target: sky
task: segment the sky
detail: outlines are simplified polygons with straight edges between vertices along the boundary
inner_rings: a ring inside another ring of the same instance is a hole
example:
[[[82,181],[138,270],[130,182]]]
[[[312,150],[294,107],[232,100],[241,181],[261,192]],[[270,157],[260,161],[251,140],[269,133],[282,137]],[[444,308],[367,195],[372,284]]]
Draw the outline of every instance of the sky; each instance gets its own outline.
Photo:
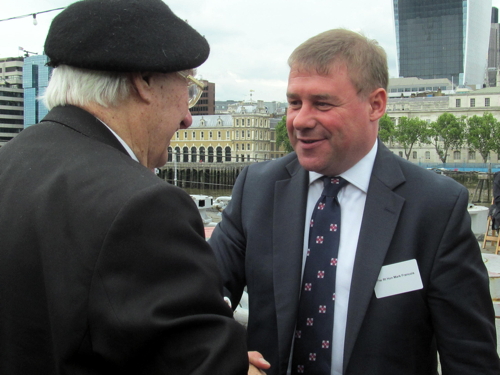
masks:
[[[392,0],[307,0],[230,0],[165,0],[176,15],[185,20],[207,39],[211,47],[210,58],[198,69],[197,76],[216,84],[216,100],[240,100],[286,101],[285,95],[289,70],[287,60],[292,51],[305,40],[323,31],[340,27],[363,33],[368,37],[377,40],[387,53],[390,77],[398,77],[397,57]],[[51,21],[61,10],[36,15],[38,25],[33,25],[33,17],[4,21],[0,21],[0,57],[22,56],[19,46],[30,52],[42,53],[44,43]],[[4,19],[64,7],[71,4],[74,0],[6,0],[0,9],[0,19]],[[493,6],[500,8],[500,0],[491,0]]]

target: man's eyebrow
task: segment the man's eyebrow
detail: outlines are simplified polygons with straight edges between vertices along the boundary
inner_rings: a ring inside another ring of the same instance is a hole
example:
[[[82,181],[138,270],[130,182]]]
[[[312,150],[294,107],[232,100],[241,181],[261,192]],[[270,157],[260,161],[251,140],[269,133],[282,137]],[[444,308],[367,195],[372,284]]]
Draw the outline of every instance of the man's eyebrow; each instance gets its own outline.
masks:
[[[316,94],[308,96],[306,97],[309,99],[314,101],[321,100],[333,100],[337,99],[337,97],[326,93],[324,94]],[[287,92],[286,96],[290,99],[295,99],[300,98],[300,95],[293,93]]]

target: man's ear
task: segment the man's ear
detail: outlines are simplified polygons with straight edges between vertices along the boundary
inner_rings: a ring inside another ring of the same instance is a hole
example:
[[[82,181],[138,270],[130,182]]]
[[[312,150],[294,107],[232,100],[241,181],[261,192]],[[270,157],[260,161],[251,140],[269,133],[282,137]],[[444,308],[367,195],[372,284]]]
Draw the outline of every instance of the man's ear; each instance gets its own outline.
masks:
[[[383,116],[386,110],[387,98],[387,92],[382,88],[378,88],[370,94],[368,99],[371,107],[370,116],[370,121],[375,121]]]
[[[135,91],[139,99],[149,103],[151,102],[153,92],[152,91],[151,78],[152,80],[152,73],[146,72],[139,72],[131,74],[130,80]]]

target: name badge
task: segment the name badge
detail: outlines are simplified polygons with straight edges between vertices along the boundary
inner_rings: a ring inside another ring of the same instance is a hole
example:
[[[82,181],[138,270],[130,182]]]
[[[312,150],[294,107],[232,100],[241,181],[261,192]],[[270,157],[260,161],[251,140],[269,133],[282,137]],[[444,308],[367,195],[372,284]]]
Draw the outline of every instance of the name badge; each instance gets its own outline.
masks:
[[[384,266],[382,267],[376,284],[374,290],[377,298],[381,298],[413,291],[418,290],[423,288],[423,286],[417,263],[415,259]]]

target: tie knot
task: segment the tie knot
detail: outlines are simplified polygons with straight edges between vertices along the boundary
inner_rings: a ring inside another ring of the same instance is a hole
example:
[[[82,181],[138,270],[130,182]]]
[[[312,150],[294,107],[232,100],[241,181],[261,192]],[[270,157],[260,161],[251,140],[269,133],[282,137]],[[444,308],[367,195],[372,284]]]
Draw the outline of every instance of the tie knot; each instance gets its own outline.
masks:
[[[324,176],[323,179],[324,185],[324,189],[322,195],[332,197],[336,197],[340,189],[347,184],[346,180],[339,176],[332,177]]]

